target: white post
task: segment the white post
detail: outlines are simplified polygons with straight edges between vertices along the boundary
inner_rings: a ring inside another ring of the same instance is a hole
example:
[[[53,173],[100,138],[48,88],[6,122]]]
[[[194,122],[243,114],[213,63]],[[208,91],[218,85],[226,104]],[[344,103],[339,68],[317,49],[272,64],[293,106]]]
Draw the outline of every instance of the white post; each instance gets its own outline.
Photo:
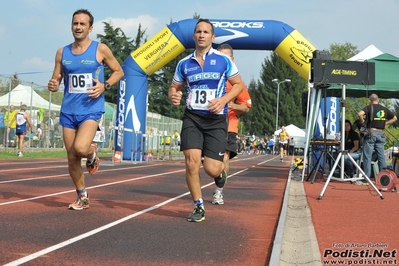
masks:
[[[279,96],[280,84],[286,82],[291,82],[291,80],[290,79],[286,79],[282,81],[278,81],[278,79],[274,79],[271,81],[277,83],[277,95],[276,118],[276,124],[275,131],[279,130],[278,129],[278,123],[279,107]],[[274,152],[275,147],[277,139],[278,138],[275,138],[275,140],[273,148],[273,154]]]

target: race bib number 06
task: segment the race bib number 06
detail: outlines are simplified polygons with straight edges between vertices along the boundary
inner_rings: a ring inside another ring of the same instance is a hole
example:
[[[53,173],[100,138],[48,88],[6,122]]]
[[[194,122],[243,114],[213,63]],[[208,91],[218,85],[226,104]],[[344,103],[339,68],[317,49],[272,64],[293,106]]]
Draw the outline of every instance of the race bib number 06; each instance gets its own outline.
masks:
[[[193,89],[190,94],[188,98],[189,101],[189,105],[195,110],[208,110],[209,101],[210,101],[216,97],[216,89]]]
[[[89,88],[93,86],[92,74],[91,73],[87,73],[85,74],[69,74],[69,87],[68,89],[69,93],[87,93],[87,88]]]

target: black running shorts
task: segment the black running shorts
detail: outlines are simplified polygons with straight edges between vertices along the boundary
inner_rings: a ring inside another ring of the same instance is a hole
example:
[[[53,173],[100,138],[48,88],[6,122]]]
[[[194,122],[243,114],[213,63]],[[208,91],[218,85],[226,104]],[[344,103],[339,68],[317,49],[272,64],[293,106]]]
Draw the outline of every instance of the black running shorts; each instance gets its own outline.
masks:
[[[188,149],[202,149],[202,155],[216,160],[223,161],[224,154],[226,149],[227,141],[227,115],[205,114],[199,114],[187,109],[186,109],[184,114],[181,135],[181,144],[180,148],[182,151]]]
[[[279,143],[279,147],[282,148],[284,149],[282,150],[287,150],[288,144],[289,143]]]
[[[234,158],[237,154],[237,133],[233,132],[228,132],[228,137],[226,150],[230,152],[230,154],[229,159],[230,159]]]

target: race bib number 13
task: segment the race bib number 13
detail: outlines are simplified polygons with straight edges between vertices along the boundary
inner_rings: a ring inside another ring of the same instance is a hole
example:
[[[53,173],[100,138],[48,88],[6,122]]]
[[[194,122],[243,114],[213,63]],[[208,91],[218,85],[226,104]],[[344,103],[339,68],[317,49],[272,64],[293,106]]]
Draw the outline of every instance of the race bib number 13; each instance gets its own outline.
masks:
[[[85,74],[69,74],[69,93],[87,93],[87,88],[89,88],[93,86],[92,74],[91,73],[87,73]]]
[[[189,105],[195,110],[208,110],[209,101],[210,101],[215,98],[216,94],[216,89],[193,89],[190,94],[188,98],[189,100]]]

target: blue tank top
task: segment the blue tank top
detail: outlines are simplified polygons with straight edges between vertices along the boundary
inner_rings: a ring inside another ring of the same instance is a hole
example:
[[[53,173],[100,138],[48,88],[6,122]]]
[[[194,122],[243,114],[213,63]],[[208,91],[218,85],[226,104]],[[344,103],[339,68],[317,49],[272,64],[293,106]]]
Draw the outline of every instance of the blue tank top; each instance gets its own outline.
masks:
[[[86,51],[81,54],[72,54],[72,44],[67,45],[63,49],[61,61],[64,80],[64,96],[60,111],[66,114],[81,115],[97,112],[105,112],[105,105],[104,94],[95,99],[88,96],[86,89],[94,85],[92,79],[97,79],[101,82],[104,82],[104,65],[98,62],[96,58],[96,54],[99,42],[92,41]]]
[[[178,83],[186,83],[187,87],[186,106],[189,109],[202,114],[214,114],[208,110],[208,101],[213,99],[223,97],[226,93],[226,80],[240,74],[235,64],[224,54],[212,48],[205,55],[203,67],[198,63],[195,56],[195,52],[179,61],[173,78],[173,82]],[[227,114],[228,110],[228,105],[226,105],[220,114]]]

